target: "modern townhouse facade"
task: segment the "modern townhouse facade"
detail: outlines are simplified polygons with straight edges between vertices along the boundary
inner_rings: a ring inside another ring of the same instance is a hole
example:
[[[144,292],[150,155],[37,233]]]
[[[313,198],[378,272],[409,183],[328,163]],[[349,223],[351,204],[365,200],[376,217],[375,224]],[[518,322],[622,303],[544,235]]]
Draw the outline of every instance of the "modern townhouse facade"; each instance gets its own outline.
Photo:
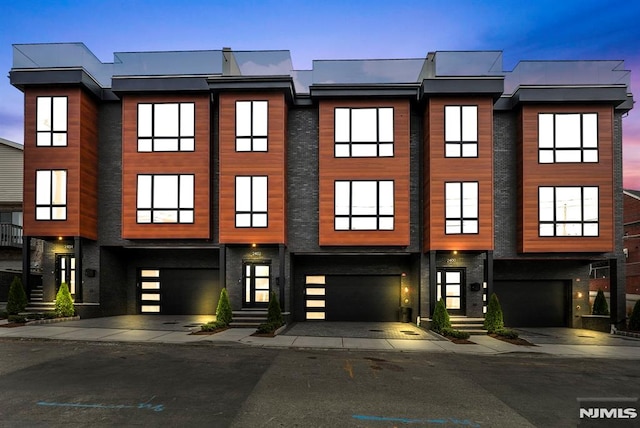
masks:
[[[221,287],[227,287],[234,310],[266,307],[273,291],[293,321],[397,321],[403,313],[416,323],[428,320],[441,297],[451,314],[482,318],[491,292],[499,295],[508,326],[580,326],[580,315],[589,313],[589,265],[595,261],[608,263],[612,274],[612,323],[624,321],[624,271],[622,237],[622,119],[633,105],[628,72],[621,61],[522,61],[511,71],[503,71],[501,52],[436,52],[419,59],[313,61],[313,70],[293,70],[289,51],[204,51],[115,53],[113,63],[102,63],[82,44],[15,45],[11,83],[25,93],[24,239],[46,239],[43,284],[46,298],[52,299],[61,282],[69,283],[81,316],[151,313],[172,314],[214,314]]]

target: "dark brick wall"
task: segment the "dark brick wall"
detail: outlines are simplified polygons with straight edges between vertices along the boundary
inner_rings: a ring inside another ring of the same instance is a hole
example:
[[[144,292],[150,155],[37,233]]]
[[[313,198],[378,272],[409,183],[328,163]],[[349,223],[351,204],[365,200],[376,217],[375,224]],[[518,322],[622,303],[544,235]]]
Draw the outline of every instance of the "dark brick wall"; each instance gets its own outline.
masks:
[[[483,317],[483,292],[481,287],[480,291],[471,291],[470,285],[473,283],[478,283],[482,284],[485,280],[485,269],[486,253],[463,253],[453,254],[449,252],[440,252],[436,254],[436,264],[437,268],[465,268],[465,295],[466,315],[469,317]]]
[[[99,157],[98,172],[99,176],[98,187],[99,220],[98,227],[98,241],[100,245],[122,245],[121,232],[121,225],[122,211],[121,207],[122,195],[121,191],[122,187],[122,110],[120,102],[102,103],[99,112],[99,122],[98,126],[99,138]]]

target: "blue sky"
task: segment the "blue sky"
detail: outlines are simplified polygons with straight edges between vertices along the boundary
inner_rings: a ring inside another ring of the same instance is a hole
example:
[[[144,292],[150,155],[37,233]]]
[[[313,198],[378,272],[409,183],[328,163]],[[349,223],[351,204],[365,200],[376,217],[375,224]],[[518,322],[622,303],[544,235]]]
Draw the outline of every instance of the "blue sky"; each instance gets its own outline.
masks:
[[[504,54],[504,69],[511,70],[519,60],[562,59],[621,59],[632,72],[632,90],[639,90],[636,99],[640,99],[640,2],[553,0],[520,1],[514,0],[468,1],[441,0],[397,1],[361,0],[281,1],[111,0],[66,0],[30,1],[0,0],[0,67],[7,75],[12,63],[12,43],[83,42],[102,62],[112,62],[114,52],[123,51],[220,49],[227,46],[237,50],[290,49],[295,69],[310,69],[312,59],[375,58],[420,58],[434,50],[502,50]],[[0,81],[0,137],[19,142],[23,141],[22,121],[23,115],[22,94],[5,78]],[[625,187],[640,189],[640,107],[624,120],[625,170]]]

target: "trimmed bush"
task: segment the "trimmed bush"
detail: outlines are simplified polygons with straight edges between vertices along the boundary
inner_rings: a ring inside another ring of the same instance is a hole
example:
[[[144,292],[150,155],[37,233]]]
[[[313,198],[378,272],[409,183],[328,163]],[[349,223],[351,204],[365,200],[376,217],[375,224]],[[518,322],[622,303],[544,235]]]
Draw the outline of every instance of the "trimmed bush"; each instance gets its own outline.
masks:
[[[15,315],[19,313],[24,311],[27,305],[27,298],[22,282],[19,277],[15,276],[10,286],[9,292],[8,294],[6,310],[9,315]]]
[[[504,328],[502,329],[494,331],[496,335],[509,339],[517,339],[519,336],[518,332],[514,330]]]
[[[227,289],[223,288],[221,291],[216,311],[216,317],[217,323],[227,326],[231,323],[232,319],[232,310],[229,299]]]
[[[492,293],[487,310],[485,317],[484,324],[484,328],[490,333],[495,333],[496,331],[504,329],[503,313],[497,295],[494,293]]]
[[[4,311],[0,311],[0,319],[7,319],[8,317],[8,312]]]
[[[224,323],[219,321],[214,321],[202,325],[201,327],[201,331],[206,332],[210,332],[227,327],[227,324]]]
[[[67,284],[63,282],[60,287],[56,296],[55,303],[55,312],[61,317],[71,317],[75,315],[75,310],[70,292]]]
[[[431,323],[431,329],[439,333],[443,331],[443,329],[447,328],[451,328],[450,318],[448,313],[443,299],[441,298],[437,303],[435,307],[433,317]]]
[[[8,321],[12,323],[25,323],[27,322],[27,318],[25,316],[21,315],[9,315],[8,317]]]
[[[631,315],[629,320],[629,324],[628,326],[629,330],[638,331],[640,331],[640,300],[638,300],[635,304]]]
[[[269,300],[267,319],[267,323],[277,324],[279,327],[284,324],[283,318],[279,302],[277,296],[275,292],[271,292],[270,301]]]
[[[257,327],[256,332],[260,334],[269,334],[273,333],[279,328],[282,326],[282,323],[272,322],[267,322],[262,324],[261,324]]]
[[[444,327],[440,332],[443,336],[449,337],[457,339],[469,339],[471,335],[467,332],[465,332],[448,327]]]
[[[609,310],[607,302],[602,289],[598,289],[596,297],[594,301],[592,312],[593,315],[610,315]]]

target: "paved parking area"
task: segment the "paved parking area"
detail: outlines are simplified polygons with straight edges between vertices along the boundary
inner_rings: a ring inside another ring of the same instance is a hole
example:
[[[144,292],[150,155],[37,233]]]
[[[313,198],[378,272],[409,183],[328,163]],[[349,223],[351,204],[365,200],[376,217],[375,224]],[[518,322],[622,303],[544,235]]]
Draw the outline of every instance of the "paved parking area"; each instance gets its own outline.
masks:
[[[168,331],[180,331],[189,332],[195,329],[198,330],[200,325],[215,320],[215,315],[123,315],[108,317],[83,319],[75,321],[66,321],[58,325],[66,327],[93,328],[116,329],[139,330]]]
[[[438,336],[409,323],[391,322],[331,322],[323,321],[321,322],[303,322],[295,323],[282,334],[290,336],[331,337],[341,337],[375,339],[393,339],[416,340],[443,340]]]

